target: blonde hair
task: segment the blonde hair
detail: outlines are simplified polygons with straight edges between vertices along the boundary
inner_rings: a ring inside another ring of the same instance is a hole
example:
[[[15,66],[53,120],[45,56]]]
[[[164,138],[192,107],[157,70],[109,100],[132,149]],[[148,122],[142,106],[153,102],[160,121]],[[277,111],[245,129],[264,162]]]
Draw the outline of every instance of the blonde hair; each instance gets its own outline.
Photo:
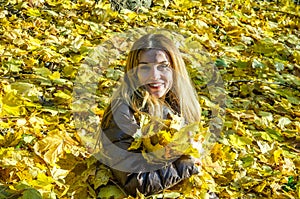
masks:
[[[134,43],[128,55],[125,70],[124,81],[112,97],[112,102],[126,102],[134,112],[139,112],[145,110],[149,111],[155,108],[157,104],[162,104],[167,105],[183,117],[187,123],[199,122],[201,117],[201,109],[196,92],[194,88],[181,55],[178,49],[170,39],[161,34],[148,34],[143,36]],[[149,95],[146,90],[140,89],[141,85],[138,80],[137,75],[137,68],[141,52],[151,49],[155,49],[162,50],[169,56],[171,67],[173,70],[173,82],[172,87],[166,95],[164,100],[154,98]],[[104,115],[102,122],[102,127],[107,127],[107,124],[111,118],[111,113],[110,109],[114,110],[120,103],[112,103]]]

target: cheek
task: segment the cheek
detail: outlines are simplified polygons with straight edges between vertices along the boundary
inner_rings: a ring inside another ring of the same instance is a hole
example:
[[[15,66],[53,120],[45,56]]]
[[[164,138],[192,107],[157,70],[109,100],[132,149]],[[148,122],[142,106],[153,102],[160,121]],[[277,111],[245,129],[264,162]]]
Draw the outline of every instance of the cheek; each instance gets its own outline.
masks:
[[[137,77],[139,82],[142,83],[146,81],[147,79],[147,74],[140,72],[137,71]]]
[[[171,72],[167,73],[165,76],[167,81],[171,84],[173,83],[173,73]]]

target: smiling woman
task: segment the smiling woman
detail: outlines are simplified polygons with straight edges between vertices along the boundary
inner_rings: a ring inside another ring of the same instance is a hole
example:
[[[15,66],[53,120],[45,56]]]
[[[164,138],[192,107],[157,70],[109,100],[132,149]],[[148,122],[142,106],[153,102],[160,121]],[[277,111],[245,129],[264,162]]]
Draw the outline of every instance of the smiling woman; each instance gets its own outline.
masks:
[[[140,55],[137,74],[139,82],[144,86],[151,96],[159,98],[163,97],[171,88],[173,80],[172,73],[172,69],[170,65],[168,55],[164,51],[155,49],[152,49],[143,51]]]
[[[195,159],[183,153],[173,152],[169,150],[175,143],[167,144],[163,144],[167,139],[163,141],[158,139],[162,132],[160,128],[162,125],[165,133],[168,130],[164,121],[176,118],[181,118],[181,122],[179,126],[186,126],[200,121],[201,110],[198,101],[197,96],[190,79],[179,51],[171,40],[161,34],[149,34],[142,37],[134,43],[128,56],[126,64],[124,80],[121,85],[112,97],[111,102],[104,114],[101,125],[102,129],[100,139],[102,155],[100,159],[102,162],[110,167],[115,177],[126,193],[135,196],[139,192],[145,195],[149,195],[160,192],[171,187],[194,174],[198,173],[198,167],[196,166]],[[141,144],[137,144],[136,138],[147,138],[151,136],[151,141],[146,145],[165,146],[159,150],[155,151],[153,147],[147,151]],[[154,125],[147,128],[144,128],[146,123]],[[182,140],[190,134],[186,131],[186,135],[182,135]]]

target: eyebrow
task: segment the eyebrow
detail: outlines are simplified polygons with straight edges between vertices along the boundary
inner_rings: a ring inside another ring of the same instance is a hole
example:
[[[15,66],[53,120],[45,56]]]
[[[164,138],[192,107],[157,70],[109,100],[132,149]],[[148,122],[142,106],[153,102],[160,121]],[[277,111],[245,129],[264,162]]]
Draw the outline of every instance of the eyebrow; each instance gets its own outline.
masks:
[[[148,64],[152,62],[139,62],[138,65],[141,64]],[[158,64],[169,63],[168,61],[161,61],[163,62],[159,62]],[[157,62],[153,62],[151,63],[155,63]]]

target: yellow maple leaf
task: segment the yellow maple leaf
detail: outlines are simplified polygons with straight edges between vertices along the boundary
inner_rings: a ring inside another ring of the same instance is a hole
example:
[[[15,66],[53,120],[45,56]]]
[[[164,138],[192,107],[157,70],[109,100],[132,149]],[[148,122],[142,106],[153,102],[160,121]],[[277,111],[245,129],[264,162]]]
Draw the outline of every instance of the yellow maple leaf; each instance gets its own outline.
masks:
[[[58,160],[58,158],[64,154],[66,149],[71,148],[77,145],[77,142],[70,137],[67,132],[56,130],[54,130],[50,132],[49,131],[48,136],[37,142],[34,146],[34,150],[36,154],[37,154],[41,157],[48,163],[52,165],[54,165]]]

